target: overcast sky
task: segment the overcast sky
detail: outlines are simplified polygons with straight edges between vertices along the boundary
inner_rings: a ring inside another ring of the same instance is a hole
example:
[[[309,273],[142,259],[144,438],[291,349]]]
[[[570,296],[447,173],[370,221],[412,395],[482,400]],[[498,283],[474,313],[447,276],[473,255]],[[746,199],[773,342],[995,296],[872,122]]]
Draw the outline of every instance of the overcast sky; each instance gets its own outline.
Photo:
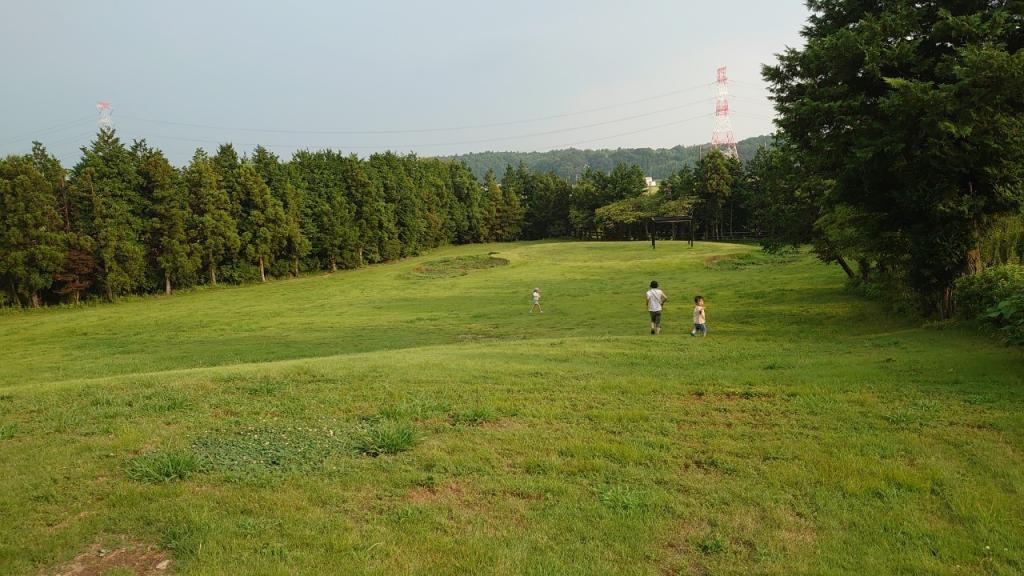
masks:
[[[144,137],[180,166],[198,146],[212,151],[219,142],[231,141],[244,151],[261,142],[286,158],[297,148],[329,147],[364,154],[386,148],[432,156],[486,150],[542,151],[557,148],[667,147],[709,142],[713,126],[715,68],[726,64],[731,80],[733,124],[737,139],[772,132],[772,111],[758,70],[786,47],[802,45],[799,33],[807,14],[801,0],[684,1],[522,0],[502,3],[472,0],[342,2],[337,1],[61,1],[6,2],[0,20],[0,53],[5,54],[1,95],[0,154],[28,152],[32,139],[39,139],[69,165],[96,131],[96,101],[110,100],[116,129],[126,141]]]

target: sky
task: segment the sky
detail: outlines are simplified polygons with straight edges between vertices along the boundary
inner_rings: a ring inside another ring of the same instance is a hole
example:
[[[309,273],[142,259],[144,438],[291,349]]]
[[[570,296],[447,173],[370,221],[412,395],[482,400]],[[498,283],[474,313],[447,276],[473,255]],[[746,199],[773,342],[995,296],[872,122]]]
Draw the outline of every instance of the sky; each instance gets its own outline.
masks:
[[[178,165],[185,164],[198,146],[213,151],[220,142],[232,142],[243,152],[260,143],[286,159],[296,150],[328,147],[362,155],[387,149],[429,156],[484,151],[541,151],[564,148],[668,147],[709,142],[714,127],[715,69],[728,66],[731,118],[736,139],[771,133],[773,113],[759,69],[787,47],[801,47],[800,30],[808,14],[802,0],[739,0],[714,2],[682,0],[523,0],[497,3],[478,0],[393,1],[192,1],[38,1],[5,3],[0,24],[0,53],[5,54],[3,84],[0,88],[0,155],[28,152],[36,138],[68,166],[96,133],[97,101],[110,101],[115,128],[125,141],[144,138]]]

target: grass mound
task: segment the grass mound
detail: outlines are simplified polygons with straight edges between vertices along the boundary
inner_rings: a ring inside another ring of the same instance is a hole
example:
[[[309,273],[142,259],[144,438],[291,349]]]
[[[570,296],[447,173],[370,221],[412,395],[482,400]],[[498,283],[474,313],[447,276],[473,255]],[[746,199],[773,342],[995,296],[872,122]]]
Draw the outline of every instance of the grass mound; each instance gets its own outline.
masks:
[[[424,278],[447,278],[467,275],[472,271],[504,266],[510,262],[506,259],[495,257],[489,254],[479,255],[461,256],[429,261],[413,268],[413,275]]]

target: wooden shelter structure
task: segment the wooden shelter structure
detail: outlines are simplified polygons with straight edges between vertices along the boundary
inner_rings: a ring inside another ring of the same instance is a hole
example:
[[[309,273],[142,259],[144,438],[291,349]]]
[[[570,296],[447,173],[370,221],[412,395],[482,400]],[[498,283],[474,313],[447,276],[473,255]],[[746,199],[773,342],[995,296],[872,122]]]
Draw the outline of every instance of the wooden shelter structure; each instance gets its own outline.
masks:
[[[658,224],[669,224],[673,225],[673,239],[675,236],[675,227],[682,222],[688,224],[688,238],[689,246],[693,248],[694,242],[694,224],[692,216],[655,216],[650,218],[649,234],[651,241],[652,249],[656,249],[656,240]]]

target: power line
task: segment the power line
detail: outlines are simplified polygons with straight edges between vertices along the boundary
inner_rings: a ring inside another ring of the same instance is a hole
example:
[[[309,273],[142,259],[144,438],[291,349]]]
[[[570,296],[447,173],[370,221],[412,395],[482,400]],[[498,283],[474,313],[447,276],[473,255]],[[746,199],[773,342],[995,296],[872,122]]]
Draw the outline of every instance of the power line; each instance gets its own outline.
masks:
[[[706,103],[712,98],[704,98],[678,105],[644,113],[598,122],[582,125],[558,129],[507,136],[457,141],[425,143],[387,144],[339,146],[340,149],[384,149],[427,148],[486,143],[522,139],[570,132],[619,123],[682,109],[698,104]],[[273,148],[286,148],[297,149],[306,148],[310,144],[285,144],[233,142],[241,146],[256,146],[260,145]],[[152,135],[153,138],[160,138],[187,142],[220,144],[227,141],[169,136]]]
[[[0,143],[0,146],[6,146],[14,144],[18,144],[30,138],[34,139],[42,135],[54,132],[58,132],[64,129],[89,121],[93,121],[94,117],[90,116],[67,122],[49,127],[26,133],[14,139]]]
[[[707,113],[680,120],[640,129],[611,135],[602,137],[585,140],[567,144],[561,147],[570,147],[597,141],[605,140],[632,135],[664,128],[678,125],[692,121],[713,116],[713,114]]]
[[[122,114],[119,118],[158,124],[207,129],[262,133],[340,135],[379,135],[448,132],[485,128],[490,128],[531,123],[577,116],[636,104],[666,98],[710,86],[710,84],[700,84],[644,98],[578,111],[524,119],[458,126],[408,129],[370,130],[305,130],[258,128],[236,127],[173,121],[151,119]]]

